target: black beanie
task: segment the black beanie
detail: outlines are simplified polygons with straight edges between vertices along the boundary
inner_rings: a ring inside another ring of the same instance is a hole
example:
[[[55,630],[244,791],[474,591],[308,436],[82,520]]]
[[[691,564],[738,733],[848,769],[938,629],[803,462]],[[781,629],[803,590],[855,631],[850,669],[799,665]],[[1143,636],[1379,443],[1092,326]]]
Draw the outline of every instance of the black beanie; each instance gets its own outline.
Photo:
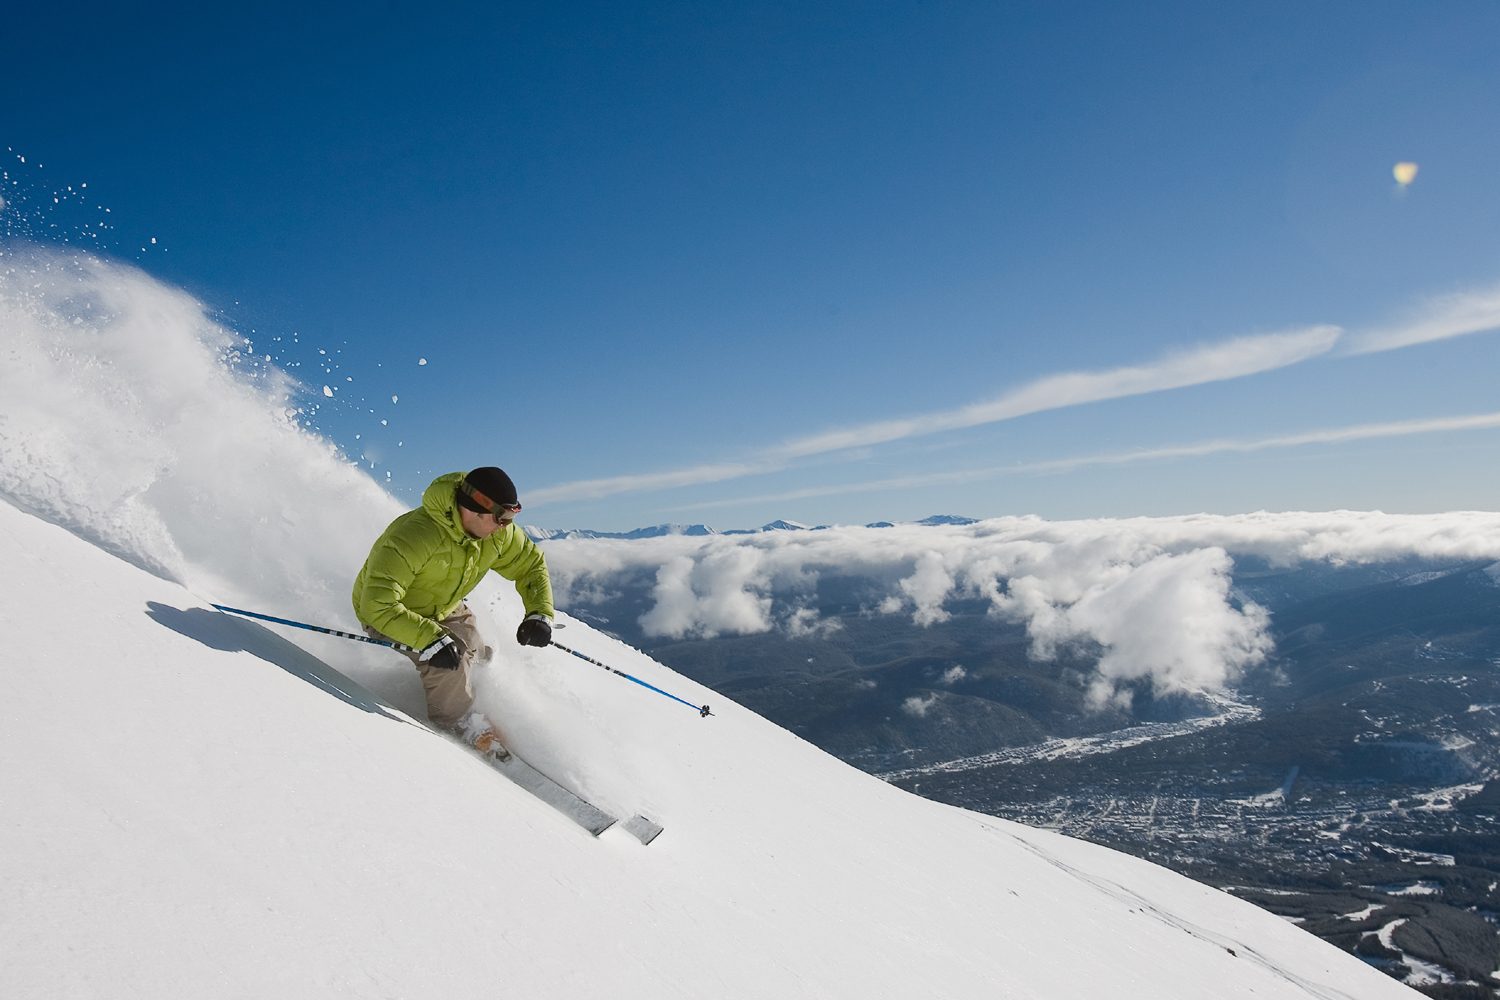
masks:
[[[469,487],[488,498],[496,504],[516,504],[518,501],[516,488],[508,475],[502,470],[496,467],[480,467],[468,473],[465,479]],[[490,513],[489,509],[481,506],[459,489],[456,493],[458,503],[476,513]]]

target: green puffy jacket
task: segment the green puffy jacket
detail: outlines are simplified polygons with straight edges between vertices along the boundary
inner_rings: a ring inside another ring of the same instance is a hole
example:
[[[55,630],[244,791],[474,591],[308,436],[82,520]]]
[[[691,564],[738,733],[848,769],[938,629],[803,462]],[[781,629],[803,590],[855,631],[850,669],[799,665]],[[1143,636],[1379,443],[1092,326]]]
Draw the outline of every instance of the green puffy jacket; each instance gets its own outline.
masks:
[[[491,570],[516,583],[527,613],[554,616],[550,579],[543,554],[517,524],[507,524],[482,541],[473,537],[462,528],[455,494],[464,473],[451,473],[437,478],[424,492],[422,506],[398,517],[376,541],[353,586],[353,605],[360,622],[397,641],[422,650],[443,634],[438,622],[449,615]]]

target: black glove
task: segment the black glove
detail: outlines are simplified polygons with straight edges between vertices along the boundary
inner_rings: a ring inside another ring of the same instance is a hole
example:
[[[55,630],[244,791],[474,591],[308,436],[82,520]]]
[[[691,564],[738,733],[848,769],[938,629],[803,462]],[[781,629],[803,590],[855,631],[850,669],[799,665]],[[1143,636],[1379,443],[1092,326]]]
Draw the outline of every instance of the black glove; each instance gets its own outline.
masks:
[[[466,645],[456,636],[450,633],[446,633],[422,651],[421,661],[436,669],[453,670],[460,666],[467,651]]]
[[[517,631],[517,641],[522,645],[541,647],[549,646],[551,642],[552,628],[550,620],[545,616],[537,614],[528,616],[520,624]]]

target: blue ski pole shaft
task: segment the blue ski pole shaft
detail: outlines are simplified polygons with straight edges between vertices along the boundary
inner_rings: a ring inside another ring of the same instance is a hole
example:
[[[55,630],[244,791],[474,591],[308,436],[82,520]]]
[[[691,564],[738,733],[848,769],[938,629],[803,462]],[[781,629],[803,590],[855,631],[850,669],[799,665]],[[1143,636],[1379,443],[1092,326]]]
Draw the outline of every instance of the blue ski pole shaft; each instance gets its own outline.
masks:
[[[211,604],[217,610],[263,621],[387,647],[404,652],[420,652],[413,647],[390,640],[372,637],[217,604]],[[553,641],[550,645],[693,709],[703,718],[713,714],[708,705],[698,706],[636,677],[603,663],[569,647]]]
[[[220,611],[269,622],[377,645],[385,646],[404,652],[420,652],[413,647],[390,640],[381,639],[272,616],[216,604],[210,605]]]
[[[713,714],[708,705],[698,706],[636,677],[603,663],[569,647],[553,641],[550,645],[619,676],[693,709],[699,713],[701,717],[707,717]]]

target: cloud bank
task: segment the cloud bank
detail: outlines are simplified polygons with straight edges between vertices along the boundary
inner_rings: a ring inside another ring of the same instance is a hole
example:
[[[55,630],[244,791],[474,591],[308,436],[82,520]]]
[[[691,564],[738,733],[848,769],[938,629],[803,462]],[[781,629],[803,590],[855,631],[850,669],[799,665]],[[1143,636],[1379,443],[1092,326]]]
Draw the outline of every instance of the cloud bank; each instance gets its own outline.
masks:
[[[827,530],[702,537],[674,536],[640,540],[558,539],[545,544],[561,603],[628,573],[655,573],[653,605],[640,622],[650,636],[677,638],[759,633],[778,628],[806,630],[816,616],[807,602],[821,573],[862,577],[885,586],[884,596],[871,603],[869,614],[905,614],[918,629],[945,621],[951,600],[982,598],[998,620],[1025,626],[1033,658],[1048,660],[1066,651],[1086,651],[1096,662],[1089,692],[1096,705],[1117,700],[1137,681],[1164,693],[1221,691],[1272,652],[1267,612],[1233,594],[1234,559],[1254,556],[1273,565],[1371,563],[1414,557],[1442,560],[1500,560],[1500,514],[1389,515],[1377,512],[1328,512],[1050,522],[1035,518],[999,518],[965,526],[834,527]]]

